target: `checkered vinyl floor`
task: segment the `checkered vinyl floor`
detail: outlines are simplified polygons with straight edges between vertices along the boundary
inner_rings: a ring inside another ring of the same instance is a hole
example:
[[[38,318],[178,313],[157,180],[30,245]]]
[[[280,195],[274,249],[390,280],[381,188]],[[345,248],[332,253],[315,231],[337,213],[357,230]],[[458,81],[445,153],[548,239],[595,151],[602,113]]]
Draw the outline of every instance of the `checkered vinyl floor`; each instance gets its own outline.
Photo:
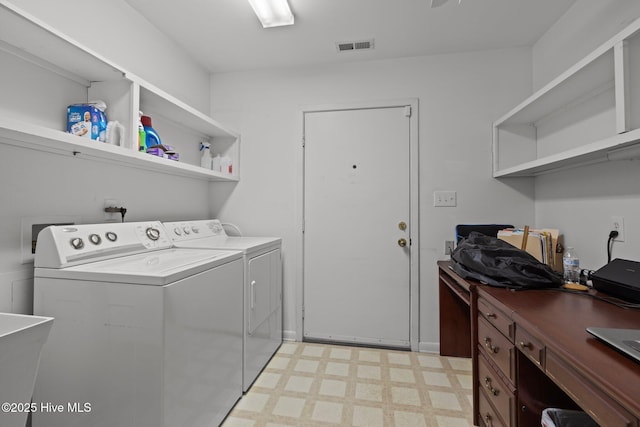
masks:
[[[223,427],[253,426],[257,427],[294,426],[382,426],[465,427],[472,426],[472,384],[470,359],[443,357],[434,354],[310,343],[285,342],[249,390],[236,405],[224,422]]]

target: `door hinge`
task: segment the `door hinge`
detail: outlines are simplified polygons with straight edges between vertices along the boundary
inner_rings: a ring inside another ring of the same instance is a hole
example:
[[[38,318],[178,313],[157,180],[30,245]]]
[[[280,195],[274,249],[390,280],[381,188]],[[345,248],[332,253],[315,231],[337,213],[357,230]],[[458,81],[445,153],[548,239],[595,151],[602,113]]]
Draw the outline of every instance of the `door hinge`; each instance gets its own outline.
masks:
[[[412,111],[412,110],[411,106],[405,106],[404,113],[405,117],[411,117]]]
[[[302,141],[302,147],[305,148],[306,142],[305,138],[303,136]]]

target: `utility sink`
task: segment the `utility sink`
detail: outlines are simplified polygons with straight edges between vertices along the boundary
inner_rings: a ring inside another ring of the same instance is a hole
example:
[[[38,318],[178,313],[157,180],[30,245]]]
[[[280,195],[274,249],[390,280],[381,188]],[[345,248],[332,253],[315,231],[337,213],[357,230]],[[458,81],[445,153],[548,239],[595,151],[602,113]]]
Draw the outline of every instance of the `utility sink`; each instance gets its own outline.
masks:
[[[7,427],[24,427],[28,416],[28,406],[31,401],[42,348],[49,334],[54,318],[46,317],[4,313],[0,313],[0,402],[3,406],[0,412],[0,426]]]

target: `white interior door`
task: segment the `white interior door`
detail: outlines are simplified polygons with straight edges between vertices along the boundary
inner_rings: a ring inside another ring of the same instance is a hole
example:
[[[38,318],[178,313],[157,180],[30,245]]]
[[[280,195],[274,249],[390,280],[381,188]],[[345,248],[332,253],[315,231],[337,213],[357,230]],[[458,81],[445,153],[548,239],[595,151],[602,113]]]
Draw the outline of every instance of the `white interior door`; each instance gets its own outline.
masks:
[[[334,341],[409,347],[411,316],[411,270],[410,135],[410,108],[409,107],[369,108],[308,112],[304,116],[304,205],[303,338]]]

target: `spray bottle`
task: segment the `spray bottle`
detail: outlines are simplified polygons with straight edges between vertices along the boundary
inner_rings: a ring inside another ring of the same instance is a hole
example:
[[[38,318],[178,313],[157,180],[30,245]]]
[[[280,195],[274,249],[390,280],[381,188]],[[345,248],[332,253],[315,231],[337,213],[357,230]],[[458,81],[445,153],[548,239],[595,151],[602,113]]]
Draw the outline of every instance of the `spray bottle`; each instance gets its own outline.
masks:
[[[201,167],[210,170],[211,168],[212,162],[211,164],[212,160],[210,153],[210,143],[206,142],[201,142],[200,145],[200,151],[202,152],[201,163]]]

